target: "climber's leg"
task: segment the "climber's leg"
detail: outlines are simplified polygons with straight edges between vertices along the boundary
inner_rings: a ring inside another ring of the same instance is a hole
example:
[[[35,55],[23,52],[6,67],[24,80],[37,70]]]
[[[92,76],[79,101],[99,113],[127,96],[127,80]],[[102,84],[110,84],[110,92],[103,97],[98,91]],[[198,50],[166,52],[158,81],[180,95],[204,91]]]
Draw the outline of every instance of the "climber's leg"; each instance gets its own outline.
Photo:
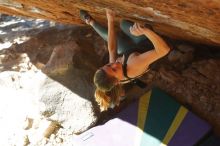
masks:
[[[147,38],[143,35],[139,36],[135,36],[130,33],[130,26],[131,28],[134,24],[134,22],[127,20],[123,20],[125,19],[121,20],[120,25],[121,30],[128,36],[132,39],[133,42],[137,44],[141,42],[142,41],[147,40]]]
[[[85,11],[83,10],[80,11],[80,16],[82,20],[86,22],[87,24],[91,25],[96,32],[106,41],[108,41],[108,29],[97,22]],[[117,36],[117,53],[120,54],[124,53],[124,51],[132,47],[132,42],[128,36],[127,38],[127,36],[120,33]]]
[[[140,51],[144,51],[144,52],[154,48],[153,45],[149,39],[144,35],[139,36],[135,36],[130,33],[130,26],[131,28],[134,24],[134,22],[127,20],[125,20],[123,19],[120,24],[120,27],[125,34],[132,40],[135,45],[138,45],[142,47],[143,48],[138,47],[138,49],[142,50]]]

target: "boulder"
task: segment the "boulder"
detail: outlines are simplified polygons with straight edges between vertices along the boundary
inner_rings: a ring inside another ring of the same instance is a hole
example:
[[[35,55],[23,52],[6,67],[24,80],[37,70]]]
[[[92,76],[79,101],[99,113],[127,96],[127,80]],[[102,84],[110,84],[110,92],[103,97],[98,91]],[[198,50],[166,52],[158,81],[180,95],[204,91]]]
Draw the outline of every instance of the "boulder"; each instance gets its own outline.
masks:
[[[85,56],[81,61],[75,62],[76,66],[81,66],[81,68],[76,68],[72,63],[72,58],[83,57],[81,52],[79,50],[83,51],[83,49],[79,49],[79,47],[74,40],[61,45],[54,46],[55,53],[51,57],[45,67],[49,69],[48,73],[54,76],[49,77],[36,68],[30,60],[33,60],[27,54],[24,53],[13,53],[18,58],[25,58],[23,59],[16,59],[10,58],[11,49],[4,51],[4,56],[2,56],[2,67],[4,72],[0,73],[0,81],[2,86],[5,86],[14,90],[24,92],[30,95],[30,100],[35,100],[37,107],[34,114],[31,113],[28,118],[24,117],[23,125],[23,129],[31,129],[30,122],[26,119],[35,119],[43,116],[45,118],[58,123],[65,129],[73,133],[78,133],[82,132],[86,130],[95,124],[98,118],[95,108],[97,105],[93,104],[94,94],[94,87],[92,79],[95,69],[97,68],[96,65],[92,66],[90,64],[92,58],[88,57],[88,55],[86,59]],[[10,69],[16,71],[6,71],[5,67],[9,66],[8,63],[10,63]],[[18,66],[21,65],[21,69],[17,70],[12,68],[14,66]],[[32,68],[25,69],[28,64]],[[60,72],[61,67],[65,69]],[[28,104],[28,107],[33,105],[32,104]],[[21,102],[25,99],[21,98]],[[31,109],[26,111],[32,111]],[[97,58],[96,56],[93,60]],[[7,56],[9,56],[7,60]]]
[[[87,83],[88,80],[76,77],[77,73],[83,74],[79,71],[75,71],[72,77],[76,79],[71,79],[71,83],[76,86],[74,87],[72,86],[74,90],[69,89],[60,83],[48,77],[41,72],[33,73],[28,73],[8,72],[6,71],[0,74],[2,104],[1,111],[8,111],[5,109],[9,109],[7,117],[15,118],[17,120],[11,120],[11,123],[18,125],[22,128],[19,129],[31,129],[30,123],[26,123],[28,118],[33,121],[42,117],[43,117],[52,121],[55,121],[65,129],[73,133],[78,133],[82,132],[86,130],[95,124],[98,118],[95,112],[93,102],[92,103],[94,89],[91,83]],[[5,117],[2,112],[3,121]],[[16,116],[13,114],[16,109]],[[19,123],[18,119],[21,119]],[[11,79],[14,78],[14,81]],[[13,122],[16,121],[16,123]]]
[[[199,0],[195,1],[189,0],[182,1],[176,0],[169,1],[163,0],[158,1],[150,0],[141,1],[133,0],[125,0],[121,1],[115,0],[95,0],[89,1],[75,0],[71,1],[55,0],[13,0],[13,2],[10,0],[2,0],[0,3],[0,12],[13,15],[19,15],[31,17],[47,19],[52,20],[59,22],[71,24],[83,24],[79,16],[79,10],[82,9],[86,10],[97,20],[103,24],[106,24],[105,8],[109,8],[115,11],[117,15],[116,21],[119,22],[122,18],[149,24],[157,32],[163,35],[171,37],[177,39],[181,39],[195,42],[220,46],[220,30],[218,29],[220,25],[219,16],[220,18],[220,1],[216,0]]]
[[[67,79],[68,81],[69,79],[72,84],[73,89],[71,92],[71,90],[60,83],[48,77],[45,77],[45,79],[43,83],[39,89],[39,100],[44,104],[44,108],[41,108],[41,114],[46,117],[54,121],[56,121],[60,123],[62,127],[74,133],[79,133],[84,131],[95,124],[97,120],[97,117],[94,111],[94,109],[93,105],[91,101],[93,97],[93,86],[84,79],[86,78],[80,78],[76,73],[81,73],[80,71],[76,71],[74,75],[73,73],[72,75],[72,79],[68,78]]]

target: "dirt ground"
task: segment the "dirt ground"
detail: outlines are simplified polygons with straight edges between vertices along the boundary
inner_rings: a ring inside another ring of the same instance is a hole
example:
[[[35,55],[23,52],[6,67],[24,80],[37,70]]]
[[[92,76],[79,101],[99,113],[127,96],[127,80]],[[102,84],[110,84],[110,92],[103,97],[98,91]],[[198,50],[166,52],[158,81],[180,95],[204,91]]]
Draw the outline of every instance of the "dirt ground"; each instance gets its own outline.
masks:
[[[209,46],[165,38],[172,50],[166,57],[160,60],[152,66],[150,71],[141,78],[148,84],[148,89],[153,86],[156,86],[164,90],[175,98],[179,102],[210,123],[214,128],[214,132],[220,136],[220,47]],[[13,60],[13,56],[18,53],[27,53],[31,63],[38,69],[40,69],[46,65],[55,46],[64,44],[68,41],[75,40],[86,49],[80,54],[82,58],[93,57],[92,53],[88,51],[90,46],[101,46],[102,50],[97,51],[102,61],[96,63],[96,59],[92,59],[84,64],[84,67],[91,67],[91,70],[95,69],[90,64],[96,64],[95,67],[100,66],[106,62],[106,52],[105,43],[98,37],[94,31],[87,27],[79,27],[56,24],[52,22],[42,21],[40,20],[37,22],[30,20],[25,22],[19,18],[3,16],[2,15],[0,23],[0,48],[0,55],[4,56],[5,55],[9,57],[3,59],[0,66],[0,72],[9,71],[17,71],[21,72],[26,67],[18,67],[18,64],[9,61]],[[105,121],[115,113],[124,108],[128,103],[125,99],[122,103],[120,107],[101,114],[100,119],[98,123]],[[96,35],[98,38],[94,41],[90,35]],[[30,70],[28,66],[25,69]],[[78,39],[73,38],[78,36]]]

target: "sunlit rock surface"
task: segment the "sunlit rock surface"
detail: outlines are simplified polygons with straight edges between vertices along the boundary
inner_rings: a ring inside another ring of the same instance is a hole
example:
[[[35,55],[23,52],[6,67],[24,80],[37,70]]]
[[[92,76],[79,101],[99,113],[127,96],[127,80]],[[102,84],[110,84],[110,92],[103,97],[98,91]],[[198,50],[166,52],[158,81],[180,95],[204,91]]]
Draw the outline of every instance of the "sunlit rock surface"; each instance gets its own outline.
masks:
[[[60,83],[48,77],[37,69],[33,70],[26,70],[21,72],[7,71],[0,73],[0,90],[1,94],[0,111],[0,126],[1,130],[0,135],[3,140],[1,140],[0,145],[9,145],[7,144],[16,145],[25,145],[25,143],[30,143],[34,145],[43,145],[40,143],[47,143],[50,136],[61,128],[61,131],[65,131],[64,135],[83,132],[96,123],[97,119],[93,104],[91,101],[93,97],[93,87],[92,83],[79,77],[81,76],[77,72],[83,76],[86,75],[78,71],[73,71],[71,76],[65,76],[62,80],[63,83],[69,82],[74,90],[69,89]],[[81,88],[86,90],[80,93]]]
[[[23,19],[20,17],[14,17],[12,16],[10,17],[6,15],[2,14],[0,14],[0,50],[6,48],[10,47],[13,44],[20,44],[30,39],[30,36],[38,33],[47,28],[49,28],[55,26],[55,23],[41,19],[36,19],[36,20],[32,18],[27,19]]]
[[[93,106],[91,102],[91,101],[93,97],[93,86],[85,80],[79,76],[83,73],[79,71],[77,72],[81,74],[78,74],[74,71],[71,78],[66,78],[66,80],[69,80],[72,84],[73,92],[69,89],[60,83],[50,79],[51,78],[45,78],[45,80],[42,84],[40,88],[38,93],[39,95],[39,99],[44,105],[40,112],[46,117],[50,118],[51,120],[58,121],[62,126],[62,127],[71,131],[74,133],[79,133],[84,131],[88,129],[88,127],[94,126],[97,120],[97,116],[95,115]],[[76,90],[77,90],[82,93],[81,95],[76,92],[73,91]],[[63,81],[66,82],[68,81]]]
[[[0,116],[1,138],[0,145],[45,145],[50,142],[53,145],[75,145],[72,141],[72,137],[75,133],[79,133],[86,130],[95,124],[98,118],[98,113],[93,102],[94,86],[92,80],[94,72],[100,63],[94,63],[98,58],[96,54],[88,54],[91,52],[104,52],[104,43],[96,36],[94,37],[94,32],[89,32],[87,28],[81,29],[67,26],[59,25],[39,19],[35,20],[25,19],[7,16],[3,16],[0,23],[6,25],[0,29],[6,34],[2,37],[2,44],[9,41],[11,48],[0,48],[0,89],[1,93]],[[98,47],[99,51],[94,51],[95,49],[91,43],[78,43],[76,36],[81,34],[81,39],[89,37],[93,38],[92,40],[100,40],[93,45]],[[21,36],[30,37],[22,42],[15,41]],[[41,72],[42,67],[49,74],[47,75]],[[83,45],[90,46],[90,50]],[[37,28],[30,28],[35,25]],[[16,28],[16,32],[11,30]],[[54,51],[56,55],[51,55]],[[31,20],[30,27],[28,25]],[[50,78],[48,75],[52,75]]]
[[[110,8],[114,10],[117,14],[117,20],[118,22],[121,18],[125,19],[129,19],[152,25],[155,31],[161,34],[171,37],[175,39],[181,39],[201,43],[215,45],[220,45],[220,32],[219,28],[220,24],[220,1],[216,0],[198,0],[194,1],[190,0],[181,1],[175,0],[144,0],[146,1],[128,0],[121,1],[115,0],[95,0],[89,1],[75,0],[71,1],[53,0],[8,0],[4,0],[0,2],[0,12],[10,14],[27,16],[30,17],[43,18],[65,23],[74,24],[83,24],[79,17],[79,9],[83,9],[89,11],[94,18],[103,23],[105,23],[106,19],[105,14],[105,8]]]

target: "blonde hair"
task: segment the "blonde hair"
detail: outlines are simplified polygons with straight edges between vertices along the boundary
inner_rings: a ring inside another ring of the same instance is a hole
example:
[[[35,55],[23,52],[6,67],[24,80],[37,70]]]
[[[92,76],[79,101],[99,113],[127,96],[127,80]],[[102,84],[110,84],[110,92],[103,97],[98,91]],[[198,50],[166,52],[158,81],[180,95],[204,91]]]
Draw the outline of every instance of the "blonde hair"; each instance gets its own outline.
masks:
[[[120,97],[122,94],[122,92],[123,90],[121,85],[117,85],[115,86],[109,91],[103,91],[97,88],[95,92],[95,99],[98,104],[99,104],[101,112],[102,111],[104,111],[108,109],[109,107],[110,109],[111,104],[113,104],[119,106],[120,102]]]

